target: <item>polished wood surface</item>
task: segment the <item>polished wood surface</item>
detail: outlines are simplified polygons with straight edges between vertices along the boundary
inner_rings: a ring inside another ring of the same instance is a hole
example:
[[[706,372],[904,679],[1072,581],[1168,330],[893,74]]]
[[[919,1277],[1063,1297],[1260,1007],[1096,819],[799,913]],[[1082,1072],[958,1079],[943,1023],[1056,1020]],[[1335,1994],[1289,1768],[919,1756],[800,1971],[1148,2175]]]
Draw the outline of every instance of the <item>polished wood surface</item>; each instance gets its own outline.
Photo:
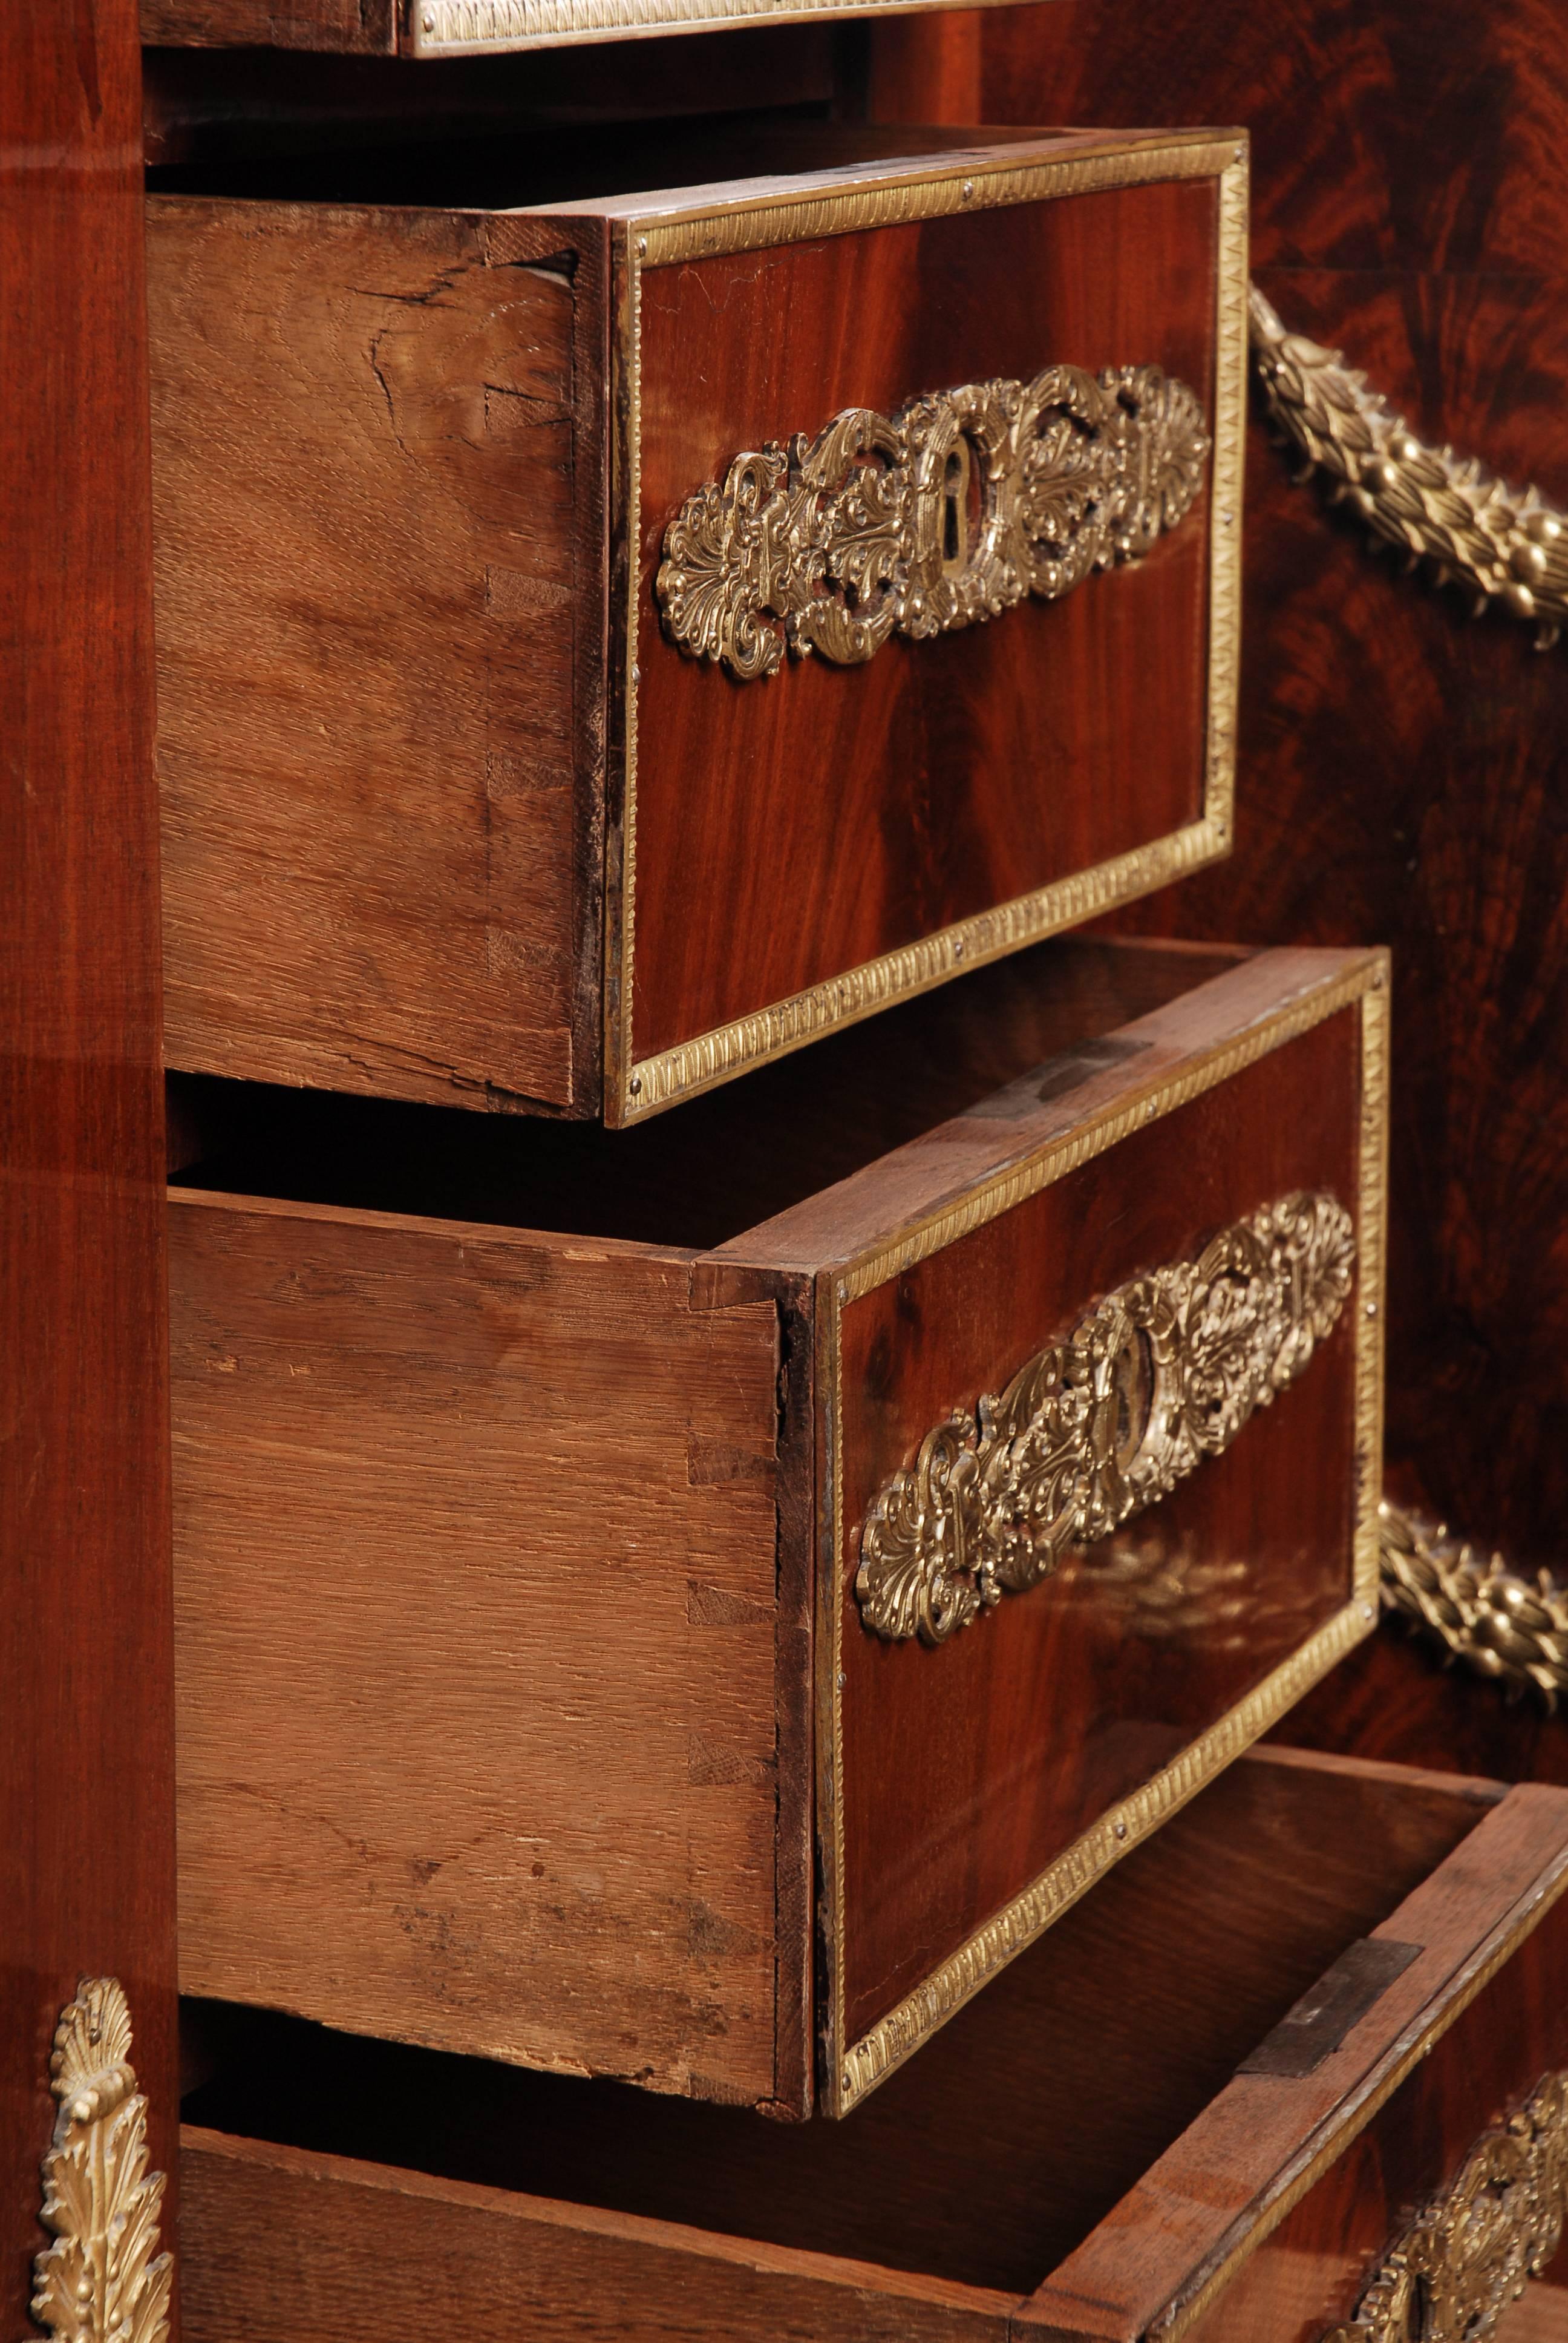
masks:
[[[884,1644],[861,1632],[852,1586],[846,1587],[843,1627],[846,2039],[854,2040],[1102,1814],[1172,1760],[1352,1599],[1356,1492],[1354,1370],[1358,1289],[1302,1379],[1247,1426],[1233,1446],[1102,1548],[1070,1557],[1054,1580],[931,1653],[917,1644]],[[844,1518],[859,1523],[884,1483],[951,1409],[998,1389],[1044,1341],[1069,1332],[1086,1303],[1155,1264],[1195,1258],[1209,1232],[1298,1189],[1323,1189],[1357,1212],[1362,1020],[1358,1003],[856,1302],[845,1312],[842,1368]]]
[[[754,1011],[962,919],[1142,845],[1200,817],[1206,743],[1208,498],[1132,569],[1093,578],[1058,604],[1023,603],[990,623],[922,641],[893,640],[862,668],[791,660],[777,678],[743,685],[680,652],[661,632],[653,585],[667,521],[739,451],[822,428],[840,409],[862,405],[891,416],[917,395],[997,377],[1029,380],[1045,365],[1158,364],[1192,387],[1213,417],[1217,182],[1203,179],[1117,190],[890,228],[647,271],[641,287],[642,421],[633,1053],[638,1059]]]
[[[48,2067],[55,2026],[84,1975],[116,1974],[129,1996],[154,2164],[174,2173],[176,2101],[172,1694],[159,1050],[156,807],[152,761],[151,573],[137,62],[134,10],[122,0],[80,0],[76,7],[13,7],[0,16],[0,301],[5,327],[6,394],[0,419],[0,1548],[6,1559],[0,1676],[0,2323],[13,2335],[26,2328],[34,2254],[44,2246],[39,2167],[55,2126]]]
[[[1167,1639],[1151,1633],[1142,1671],[1107,1665],[1137,1586],[1101,1596],[1088,1568],[940,1653],[886,1654],[849,1618],[842,1659],[812,1653],[807,1618],[833,1433],[813,1385],[822,1278],[1327,988],[1379,975],[1371,955],[1213,952],[1068,940],[983,971],[823,1047],[816,1078],[793,1062],[629,1136],[383,1105],[189,1090],[193,1147],[216,1150],[171,1193],[181,1745],[182,1979],[190,1992],[292,2008],[337,2026],[804,2113],[811,2101],[809,1703],[815,1669],[850,1669],[852,1819],[884,1848],[873,1862],[853,1835],[847,1912],[856,2030],[1014,1893],[1112,1799],[1150,1777],[1348,1598],[1354,1465],[1349,1316],[1304,1377],[1172,1506],[1171,1532],[1151,1517]],[[900,1388],[876,1363],[885,1293],[849,1312],[844,1365],[847,1529],[931,1421],[1005,1379],[1120,1278],[1190,1248],[1224,1219],[1322,1180],[1358,1211],[1359,1006],[1344,1010],[1050,1192],[926,1263],[911,1285],[932,1329]],[[937,1765],[913,1773],[896,1804],[901,1745],[928,1739]],[[295,1200],[225,1192],[276,1170]],[[1097,1247],[1084,1221],[1087,1196],[1117,1199]],[[900,1868],[930,1880],[927,1904],[891,1892]]]
[[[610,401],[627,396],[610,345],[611,261],[633,209],[615,190],[704,180],[732,207],[757,194],[756,172],[830,168],[862,189],[878,183],[878,157],[923,142],[859,126],[670,127],[391,144],[328,143],[351,111],[289,115],[284,96],[230,125],[221,92],[171,83],[164,105],[196,157],[164,174],[149,209],[170,1065],[188,1071],[570,1115],[598,1112],[606,989],[601,890],[633,865],[633,1051],[640,1056],[690,1039],[976,913],[1171,835],[1200,816],[1207,724],[1207,498],[1140,562],[1066,597],[846,669],[817,659],[743,687],[662,636],[652,582],[666,523],[745,447],[822,427],[847,403],[896,410],[920,392],[1066,362],[1161,364],[1214,403],[1216,181],[1170,181],[651,269],[644,275],[635,856],[618,792],[624,710],[613,658],[626,529],[609,446]],[[1070,157],[1062,136],[1030,151]]]
[[[1137,925],[1247,939],[1385,941],[1393,947],[1396,990],[1389,1427],[1391,1453],[1413,1466],[1430,1509],[1529,1568],[1560,1563],[1568,1493],[1562,1367],[1568,1333],[1568,1021],[1563,1011],[1568,961],[1568,660],[1531,653],[1529,630],[1496,617],[1473,624],[1462,604],[1370,558],[1359,531],[1300,488],[1259,428],[1249,453],[1238,842],[1232,860],[1143,908]],[[1553,0],[1382,0],[1373,10],[1302,0],[1282,41],[1277,17],[1242,0],[1144,11],[1133,34],[1117,0],[1056,0],[1050,5],[923,17],[873,28],[869,109],[887,120],[1242,121],[1252,133],[1254,273],[1288,323],[1347,352],[1418,429],[1568,505],[1568,19]]]
[[[487,2301],[545,2336],[749,2338],[759,2332],[1004,2336],[1040,2332],[1066,2278],[1089,2260],[1105,2273],[1105,2306],[1182,2286],[1215,2241],[1259,2223],[1285,2165],[1352,2120],[1358,2096],[1453,2012],[1475,1957],[1541,1915],[1568,1861],[1568,1798],[1285,1752],[1245,1757],[1072,1912],[844,2125],[781,2128],[746,2115],[340,2038],[286,2021],[205,2013],[220,2046],[186,2138],[189,2230],[202,2289],[191,2330],[217,2343],[241,2317],[260,2343],[297,2343],[322,2330],[330,2301],[373,2270],[379,2328],[394,2338],[427,2330],[437,2267],[443,2304]],[[1234,2076],[1236,2065],[1350,1943],[1372,1931],[1424,1946],[1312,2076]],[[1509,2044],[1472,2027],[1436,2086],[1467,2146],[1533,2052],[1543,2004],[1526,1936],[1494,1987],[1499,2010],[1517,1974],[1523,2022]],[[1138,2333],[1113,2317],[1084,2325],[1074,2314],[1066,2332]]]
[[[1354,1749],[1363,1755],[1402,1764],[1453,1766],[1506,1781],[1540,1780],[1568,1784],[1568,1716],[1560,1704],[1550,1713],[1536,1693],[1516,1694],[1446,1662],[1443,1647],[1435,1637],[1412,1636],[1404,1622],[1386,1618],[1380,1634],[1352,1654],[1282,1722],[1278,1735],[1299,1746]]]

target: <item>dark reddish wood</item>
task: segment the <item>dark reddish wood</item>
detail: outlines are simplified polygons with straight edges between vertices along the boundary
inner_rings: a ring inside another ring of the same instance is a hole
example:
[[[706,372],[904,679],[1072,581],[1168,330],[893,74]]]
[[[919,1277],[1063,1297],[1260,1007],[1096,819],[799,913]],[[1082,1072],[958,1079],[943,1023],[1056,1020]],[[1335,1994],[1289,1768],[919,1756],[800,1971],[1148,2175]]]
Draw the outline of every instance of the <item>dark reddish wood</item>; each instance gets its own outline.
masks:
[[[1122,1865],[841,2125],[763,2126],[748,2114],[340,2039],[294,2024],[206,2014],[220,2046],[217,2076],[190,2103],[198,2122],[303,2149],[403,2164],[467,2187],[521,2191],[519,2217],[680,2225],[656,2232],[667,2251],[731,2254],[743,2237],[758,2268],[775,2269],[779,2253],[854,2258],[873,2299],[891,2282],[1024,2295],[1083,2240],[1226,2087],[1237,2065],[1351,1942],[1386,1924],[1500,1816],[1497,1785],[1280,1755],[1245,1758]],[[290,2273],[328,2264],[352,2226],[291,2217]],[[614,2281],[585,2291],[576,2314],[588,2336],[613,2333],[625,2309]],[[1473,1927],[1497,1862],[1469,1865],[1451,1900]],[[225,2267],[225,2246],[204,2206],[194,2214],[207,2250]],[[397,2257],[393,2300],[424,2282]],[[1245,2201],[1228,2172],[1214,2209]],[[247,2232],[236,2261],[258,2252]]]
[[[642,289],[642,476],[634,1053],[640,1057],[717,1027],[951,923],[1177,829],[1201,811],[1206,694],[1207,499],[1134,570],[1093,579],[1058,606],[1021,605],[990,624],[920,642],[892,641],[866,667],[842,669],[817,658],[749,685],[682,655],[661,634],[653,588],[665,528],[682,502],[741,449],[820,428],[842,407],[866,405],[890,415],[916,395],[997,376],[1029,379],[1042,365],[1154,362],[1213,398],[1216,185],[1195,180],[1111,191],[647,272]]]
[[[9,8],[0,19],[0,303],[5,317],[7,390],[0,428],[4,564],[0,570],[0,1550],[6,1555],[0,1708],[0,2325],[25,2330],[44,2155],[54,2124],[47,2069],[54,2026],[84,1975],[116,1974],[128,1990],[155,2163],[173,2173],[176,2113],[172,1689],[158,978],[156,809],[152,765],[151,577],[138,71],[134,10],[123,0],[79,0],[77,6]]]
[[[856,2039],[1101,1814],[1169,1763],[1352,1598],[1355,1450],[1353,1300],[1306,1373],[1235,1443],[1118,1540],[1121,1583],[1108,1583],[1103,1553],[1072,1558],[1047,1590],[1012,1602],[936,1655],[915,1644],[885,1644],[861,1633],[852,1588],[847,1589],[844,1635],[846,2039]],[[1358,1182],[1361,1038],[1358,1004],[847,1308],[842,1371],[845,1523],[854,1525],[933,1424],[1004,1383],[1045,1340],[1066,1333],[1090,1302],[1155,1264],[1193,1257],[1211,1231],[1299,1188],[1329,1190],[1354,1210]]]
[[[1234,860],[1146,906],[1132,923],[1187,934],[1391,942],[1396,968],[1389,1434],[1392,1453],[1412,1462],[1435,1509],[1527,1566],[1559,1560],[1568,1494],[1568,1262],[1560,1238],[1568,1205],[1568,658],[1532,655],[1527,631],[1495,618],[1473,626],[1459,605],[1371,561],[1356,531],[1295,487],[1260,429],[1250,448],[1238,840]],[[1289,322],[1349,352],[1420,427],[1568,502],[1568,19],[1553,0],[1382,0],[1374,10],[1306,0],[1282,40],[1277,19],[1243,0],[1166,6],[1142,15],[1131,38],[1119,0],[1053,0],[1053,5],[971,13],[983,119],[1247,123],[1255,163],[1253,266]],[[923,48],[920,19],[871,35],[893,43],[884,80],[870,73],[871,110],[954,121],[974,106],[974,60],[950,28]]]
[[[1549,1713],[1534,1693],[1510,1697],[1502,1685],[1483,1681],[1465,1668],[1444,1666],[1442,1644],[1425,1636],[1412,1638],[1402,1623],[1385,1618],[1382,1634],[1354,1653],[1282,1721],[1276,1738],[1305,1748],[1352,1748],[1365,1755],[1403,1764],[1451,1765],[1507,1781],[1543,1780],[1568,1784],[1568,1713]]]

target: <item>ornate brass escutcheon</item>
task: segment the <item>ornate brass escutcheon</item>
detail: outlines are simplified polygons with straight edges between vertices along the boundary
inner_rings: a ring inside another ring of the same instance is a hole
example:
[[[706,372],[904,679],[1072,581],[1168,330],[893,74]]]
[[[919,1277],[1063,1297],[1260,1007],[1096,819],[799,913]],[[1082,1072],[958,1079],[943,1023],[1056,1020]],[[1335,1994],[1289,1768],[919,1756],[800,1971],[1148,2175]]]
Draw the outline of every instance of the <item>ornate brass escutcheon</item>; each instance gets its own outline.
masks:
[[[740,680],[777,673],[788,650],[847,665],[869,659],[895,631],[917,639],[988,620],[1028,597],[1057,599],[1095,571],[1139,558],[1186,515],[1201,488],[1211,441],[1198,397],[1153,365],[1107,369],[1096,377],[1074,366],[1052,366],[1027,383],[998,378],[915,399],[890,419],[865,407],[843,410],[811,441],[803,434],[735,456],[723,477],[690,496],[668,528],[655,588],[669,638],[685,652],[719,662]]]
[[[1295,1192],[1219,1232],[1195,1261],[1160,1267],[1100,1301],[1068,1338],[1036,1353],[1000,1394],[951,1415],[927,1434],[912,1465],[889,1481],[865,1519],[855,1590],[865,1625],[885,1639],[940,1643],[1011,1592],[1025,1591],[1052,1574],[1063,1550],[1107,1538],[1129,1517],[1167,1494],[1205,1458],[1223,1452],[1254,1413],[1300,1374],[1335,1322],[1351,1290],[1356,1252],[1351,1216],[1331,1194]]]
[[[1323,2337],[1322,2343],[1484,2343],[1505,2310],[1549,2265],[1560,2243],[1568,2200],[1568,2074],[1544,2077],[1524,2106],[1475,2145],[1453,2185],[1424,2208],[1373,2273],[1350,2321]]]

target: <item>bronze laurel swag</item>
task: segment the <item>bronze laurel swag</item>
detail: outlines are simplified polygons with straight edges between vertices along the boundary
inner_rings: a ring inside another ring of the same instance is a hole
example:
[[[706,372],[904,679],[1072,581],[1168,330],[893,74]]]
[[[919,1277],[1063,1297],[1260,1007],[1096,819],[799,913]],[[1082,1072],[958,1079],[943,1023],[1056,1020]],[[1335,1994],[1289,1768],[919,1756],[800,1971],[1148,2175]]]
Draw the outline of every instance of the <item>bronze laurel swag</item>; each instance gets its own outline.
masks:
[[[736,455],[723,478],[689,497],[668,528],[655,588],[669,638],[686,653],[721,663],[741,681],[777,674],[788,650],[847,666],[869,660],[895,632],[918,639],[989,620],[1030,596],[1054,600],[1096,571],[1141,557],[1187,513],[1201,491],[1211,440],[1196,394],[1153,365],[1107,369],[1096,377],[1074,366],[1050,366],[1027,383],[998,378],[915,399],[891,419],[866,407],[843,410],[810,441],[803,434]]]
[[[855,1586],[864,1624],[881,1637],[939,1644],[1012,1592],[1023,1592],[1053,1574],[1063,1550],[1105,1539],[1132,1514],[1166,1495],[1205,1458],[1223,1452],[1256,1411],[1298,1377],[1337,1320],[1352,1288],[1356,1251],[1351,1216],[1331,1194],[1296,1192],[1221,1231],[1195,1260],[1161,1267],[1121,1287],[1089,1312],[1068,1338],[1036,1353],[998,1396],[981,1397],[973,1413],[959,1410],[926,1435],[913,1465],[890,1480],[867,1515]]]

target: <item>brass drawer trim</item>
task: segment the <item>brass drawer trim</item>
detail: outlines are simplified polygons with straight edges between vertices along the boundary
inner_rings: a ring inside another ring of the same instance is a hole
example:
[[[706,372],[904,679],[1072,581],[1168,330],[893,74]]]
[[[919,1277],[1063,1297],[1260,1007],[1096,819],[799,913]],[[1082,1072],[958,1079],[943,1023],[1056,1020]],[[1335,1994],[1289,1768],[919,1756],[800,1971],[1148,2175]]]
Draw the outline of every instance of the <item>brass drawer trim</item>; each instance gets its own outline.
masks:
[[[612,702],[621,709],[621,733],[612,746],[620,785],[606,840],[604,1094],[606,1121],[623,1127],[949,979],[1171,882],[1231,850],[1241,618],[1240,544],[1247,393],[1248,147],[1243,138],[1175,134],[1046,157],[1020,147],[968,153],[902,176],[893,165],[877,184],[816,175],[799,189],[744,199],[685,201],[625,218],[617,272],[613,472],[623,537],[635,544],[641,506],[641,277],[645,269],[923,220],[1161,181],[1214,177],[1219,192],[1215,298],[1215,379],[1209,489],[1208,720],[1201,816],[1167,836],[985,911],[639,1061],[634,1051],[638,699],[637,649],[643,573],[638,558],[625,559],[623,585],[612,599],[616,626]]]
[[[1568,2073],[1543,2077],[1525,2105],[1476,2142],[1454,2184],[1422,2210],[1374,2272],[1349,2323],[1329,2332],[1322,2343],[1401,2343],[1418,2334],[1425,2343],[1481,2343],[1531,2280],[1541,2277],[1557,2251],[1568,2207]]]
[[[116,1978],[82,1979],[76,1997],[61,2014],[50,2062],[51,2089],[60,2107],[52,2146],[43,2161],[44,2196],[40,2218],[55,2241],[35,2257],[32,2316],[55,2343],[93,2343],[112,2335],[117,2343],[166,2343],[173,2255],[157,2251],[165,2175],[147,2172],[146,2104],[129,2060],[132,2035],[126,1996]]]
[[[844,2117],[1101,1877],[1275,1723],[1376,1624],[1380,1577],[1379,1533],[1382,1443],[1382,1310],[1385,1282],[1389,1011],[1387,953],[1376,951],[1338,980],[1314,989],[1126,1103],[1116,1107],[831,1276],[819,1334],[819,1375],[826,1403],[831,1494],[830,1566],[822,1573],[819,1623],[818,1827],[823,1860],[819,1907],[827,1974],[821,2101],[825,2114]],[[842,1311],[854,1301],[1096,1157],[1148,1123],[1181,1107],[1329,1017],[1350,1009],[1359,1016],[1362,1083],[1356,1224],[1354,1438],[1357,1465],[1352,1583],[1345,1604],[1251,1693],[1160,1773],[1098,1820],[857,2041],[845,2036],[844,1732],[839,1654],[847,1570],[840,1365]]]
[[[737,454],[724,473],[689,497],[668,528],[655,588],[668,638],[688,655],[721,663],[740,681],[774,677],[789,653],[849,666],[869,661],[895,633],[920,639],[987,621],[1029,598],[1060,599],[1098,571],[1143,557],[1163,531],[1179,526],[1200,494],[1211,444],[1198,396],[1154,365],[1106,367],[1097,377],[1076,366],[1046,367],[1030,381],[993,379],[911,399],[891,418],[867,408],[846,408],[809,441],[804,433]],[[978,519],[970,525],[971,483],[978,490]]]
[[[1035,1353],[1000,1393],[951,1414],[925,1436],[914,1463],[889,1480],[868,1513],[854,1586],[865,1626],[883,1638],[940,1644],[1011,1593],[1026,1592],[1054,1574],[1061,1551],[1109,1538],[1128,1518],[1167,1495],[1207,1457],[1223,1453],[1257,1411],[1298,1377],[1336,1322],[1352,1285],[1356,1250],[1352,1216],[1332,1195],[1295,1193],[1219,1232],[1195,1261],[1164,1265],[1123,1285],[1088,1311],[1069,1337]]]

